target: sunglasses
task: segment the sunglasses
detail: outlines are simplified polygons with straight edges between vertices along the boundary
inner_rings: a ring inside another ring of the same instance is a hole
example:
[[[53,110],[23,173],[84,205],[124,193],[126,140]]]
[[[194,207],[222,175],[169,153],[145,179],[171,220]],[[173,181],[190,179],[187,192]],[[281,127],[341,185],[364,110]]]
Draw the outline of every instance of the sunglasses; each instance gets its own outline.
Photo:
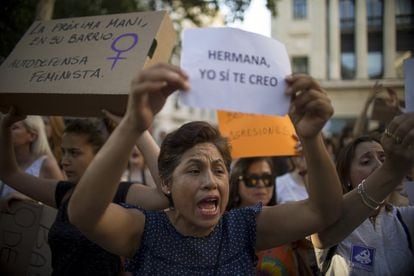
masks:
[[[260,179],[266,188],[274,186],[275,182],[272,175],[270,174],[264,174],[260,175],[254,174],[250,174],[252,175],[244,176],[239,176],[239,180],[243,181],[246,187],[249,188],[253,188],[258,187],[259,183],[259,181]]]

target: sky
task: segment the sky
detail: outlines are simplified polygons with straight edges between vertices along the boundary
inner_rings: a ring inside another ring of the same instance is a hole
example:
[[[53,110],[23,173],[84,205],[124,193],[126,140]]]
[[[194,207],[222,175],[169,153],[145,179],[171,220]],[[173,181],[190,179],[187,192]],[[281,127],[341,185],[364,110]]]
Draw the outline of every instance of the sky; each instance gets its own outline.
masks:
[[[271,18],[270,11],[266,7],[266,0],[251,0],[251,3],[245,14],[244,20],[242,23],[238,22],[228,25],[233,27],[237,27],[244,30],[253,32],[261,34],[270,37],[271,33]]]

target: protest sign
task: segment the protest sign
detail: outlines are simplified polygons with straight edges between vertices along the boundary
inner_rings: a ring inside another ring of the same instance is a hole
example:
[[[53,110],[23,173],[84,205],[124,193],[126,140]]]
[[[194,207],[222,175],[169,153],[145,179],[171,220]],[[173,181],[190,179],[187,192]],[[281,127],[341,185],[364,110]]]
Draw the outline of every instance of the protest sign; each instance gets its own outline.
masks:
[[[51,264],[51,254],[48,242],[48,232],[53,222],[57,212],[56,210],[47,206],[33,202],[25,201],[12,203],[11,213],[0,213],[0,275],[51,275],[52,271]]]
[[[0,67],[0,107],[2,111],[8,110],[10,105],[15,105],[19,114],[44,115],[92,116],[101,116],[101,109],[105,108],[114,113],[120,114],[124,112],[132,78],[143,68],[160,61],[167,62],[171,54],[175,41],[176,35],[171,22],[166,12],[158,11],[61,19],[48,21],[35,21]]]
[[[297,142],[293,137],[295,133],[293,124],[288,116],[275,116],[261,115],[238,113],[219,111],[218,116],[219,129],[223,136],[227,137],[232,147],[232,157],[237,158],[243,157],[266,156],[281,156],[296,155],[295,146]]]
[[[404,68],[405,88],[405,111],[408,112],[413,112],[414,110],[414,58],[409,58],[411,59],[406,59],[404,62]]]
[[[283,115],[288,112],[289,98],[284,94],[285,88],[285,77],[291,73],[289,59],[284,45],[277,41],[261,35],[232,28],[202,28],[184,30],[182,44],[181,67],[189,74],[191,90],[187,93],[182,92],[179,96],[181,102],[191,106],[249,113],[276,115]]]

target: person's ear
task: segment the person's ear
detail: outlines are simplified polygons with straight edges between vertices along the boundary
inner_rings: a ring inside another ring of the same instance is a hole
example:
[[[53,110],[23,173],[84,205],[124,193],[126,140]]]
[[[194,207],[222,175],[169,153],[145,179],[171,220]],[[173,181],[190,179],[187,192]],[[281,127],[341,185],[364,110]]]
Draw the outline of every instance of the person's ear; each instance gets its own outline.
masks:
[[[167,198],[169,202],[169,206],[170,210],[174,210],[174,203],[172,198],[171,183],[170,181],[166,180],[161,180],[161,188],[163,192],[163,193]]]
[[[168,181],[162,180],[161,181],[161,188],[163,193],[168,196],[171,194],[171,186]]]
[[[38,137],[37,133],[33,132],[29,132],[30,136],[30,142],[32,142],[36,141],[37,137]]]

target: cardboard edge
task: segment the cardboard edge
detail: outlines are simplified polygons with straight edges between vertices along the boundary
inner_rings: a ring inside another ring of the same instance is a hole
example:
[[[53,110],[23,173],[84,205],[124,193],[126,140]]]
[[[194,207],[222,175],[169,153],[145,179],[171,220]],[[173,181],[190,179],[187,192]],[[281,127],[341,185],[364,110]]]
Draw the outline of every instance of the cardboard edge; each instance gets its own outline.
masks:
[[[17,114],[24,115],[48,115],[82,117],[103,117],[101,110],[105,109],[117,115],[123,115],[127,106],[128,94],[101,95],[93,94],[60,94],[38,93],[0,93],[0,112],[7,113],[11,106],[15,106]],[[78,108],[81,104],[83,108]]]
[[[177,41],[177,34],[173,26],[173,23],[167,11],[164,11],[164,15],[155,37],[154,38],[156,41],[156,48],[153,56],[151,59],[148,55],[143,68],[147,68],[161,61],[167,62],[170,58]],[[160,41],[164,41],[161,45]]]

